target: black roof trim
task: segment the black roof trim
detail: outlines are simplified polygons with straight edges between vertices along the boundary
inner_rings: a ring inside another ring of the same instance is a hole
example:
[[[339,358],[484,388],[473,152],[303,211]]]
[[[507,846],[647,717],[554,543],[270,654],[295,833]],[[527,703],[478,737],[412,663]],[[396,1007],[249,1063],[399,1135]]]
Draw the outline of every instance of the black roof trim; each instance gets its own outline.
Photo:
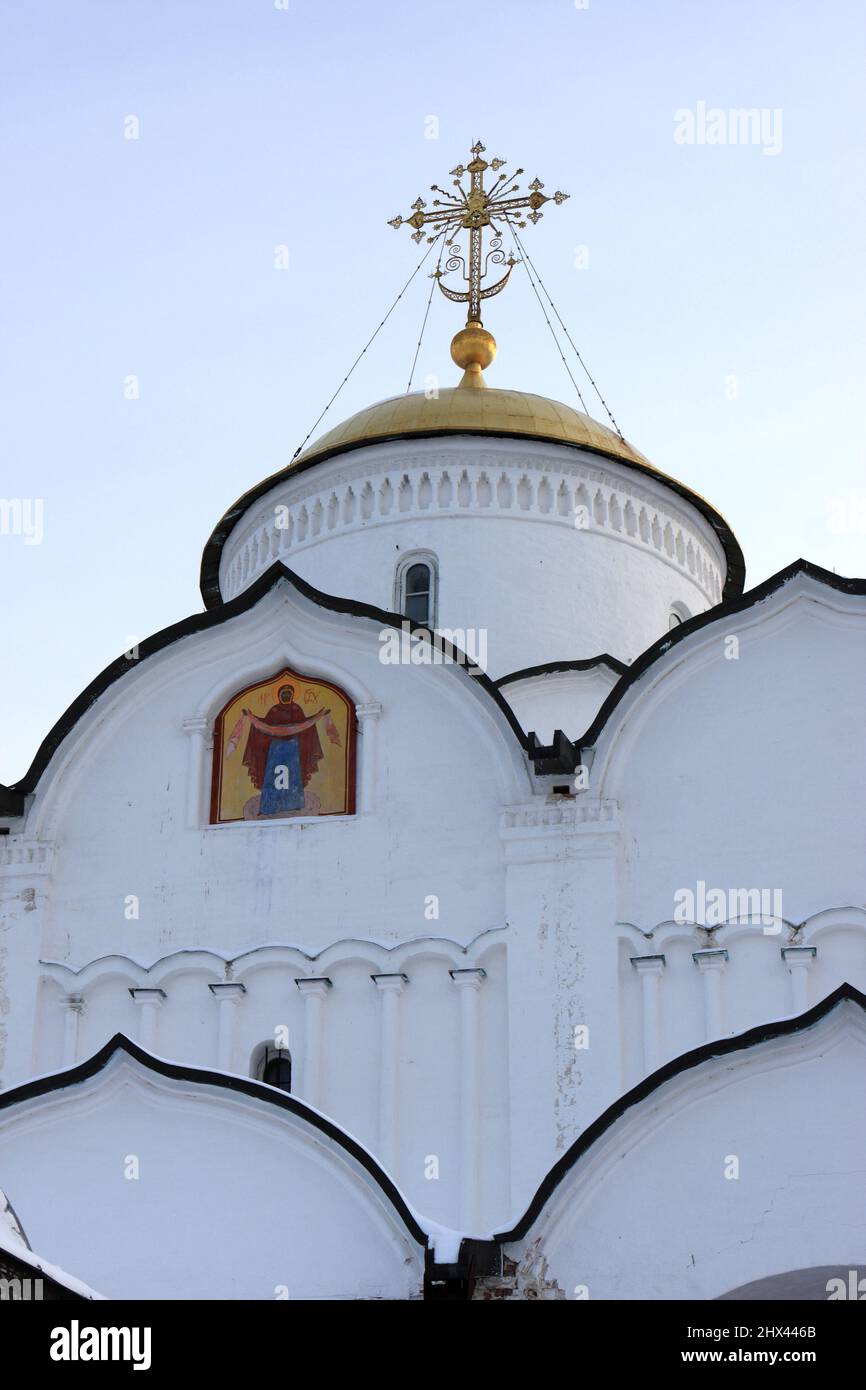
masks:
[[[763,1042],[805,1031],[829,1014],[843,1001],[854,1002],[866,1013],[866,996],[850,983],[845,982],[814,1007],[800,1015],[758,1025],[740,1034],[706,1043],[677,1057],[646,1077],[612,1104],[584,1130],[563,1156],[554,1164],[542,1181],[523,1215],[511,1229],[495,1234],[491,1239],[501,1244],[520,1239],[525,1235],[555,1190],[578,1161],[605,1132],[630,1109],[644,1100],[668,1081],[714,1058],[720,1058],[749,1049]]]
[[[23,815],[25,799],[24,793],[8,787],[4,784],[0,784],[0,815],[14,817]]]
[[[866,579],[841,577],[819,566],[800,558],[752,589],[687,620],[662,636],[638,657],[608,694],[590,726],[574,746],[580,755],[583,749],[594,745],[628,691],[657,660],[696,631],[749,609],[770,596],[801,573],[836,591],[856,596],[866,596]]]
[[[618,675],[623,675],[628,669],[627,664],[605,653],[594,657],[576,660],[559,660],[520,669],[497,679],[494,683],[497,688],[522,680],[560,672],[589,670],[599,666],[605,665]]]
[[[27,795],[34,791],[53,754],[73,727],[109,686],[149,656],[180,639],[204,631],[249,610],[282,579],[288,580],[301,594],[330,611],[366,618],[399,631],[406,622],[414,635],[428,629],[402,616],[353,600],[322,593],[279,561],[275,561],[263,575],[234,599],[204,613],[194,614],[140,642],[138,659],[121,656],[102,671],[72,703],[45,737],[24,777],[8,787],[0,782],[0,815],[22,816]],[[533,732],[525,733],[498,687],[521,672],[494,682],[483,672],[473,676],[496,703],[539,776],[573,772],[580,760],[582,750],[593,745],[624,695],[652,664],[676,644],[704,626],[743,611],[766,598],[801,572],[838,592],[866,597],[866,579],[844,578],[800,558],[753,589],[692,618],[657,640],[626,670],[602,704],[591,726],[576,743],[556,729],[551,745],[542,745]],[[451,644],[442,643],[442,650],[453,657],[455,667],[472,665],[466,656]],[[525,668],[530,672],[544,668]]]
[[[171,1079],[213,1086],[266,1102],[294,1114],[331,1139],[354,1158],[377,1183],[417,1243],[426,1249],[429,1237],[418,1222],[394,1183],[367,1150],[335,1124],[297,1098],[252,1079],[155,1057],[119,1031],[91,1057],[66,1070],[35,1078],[0,1094],[0,1111],[22,1102],[76,1085],[102,1071],[116,1053],[122,1052],[153,1072]]]
[[[527,751],[537,776],[569,775],[574,772],[580,761],[580,747],[559,729],[555,729],[551,745],[542,745],[533,730],[527,734]],[[498,679],[495,683],[497,689],[522,679],[533,678],[556,672],[588,670],[605,665],[621,678],[630,669],[626,664],[605,653],[593,658],[555,661],[521,669]]]
[[[528,732],[528,755],[533,763],[536,774],[540,776],[548,775],[569,774],[574,772],[580,761],[579,747],[568,738],[561,729],[555,729],[552,744],[542,745],[534,732]]]
[[[51,1289],[62,1291],[57,1301],[92,1301],[89,1295],[74,1287],[66,1280],[72,1280],[77,1278],[58,1268],[56,1273],[50,1274],[36,1262],[41,1258],[28,1247],[11,1247],[0,1239],[0,1263],[4,1260],[12,1267],[19,1267],[28,1271],[28,1277],[34,1280],[40,1280]],[[93,1297],[97,1296],[95,1290],[90,1290]],[[85,1281],[79,1281],[83,1286]]]
[[[733,597],[742,592],[745,576],[745,560],[737,539],[726,521],[707,501],[684,485],[648,464],[644,465],[589,445],[503,430],[466,430],[437,429],[389,434],[333,446],[307,459],[301,458],[272,474],[245,492],[226,512],[215,527],[204,548],[200,574],[200,589],[207,609],[214,608],[222,602],[219,584],[219,570],[222,548],[234,528],[249,508],[262,496],[290,476],[296,475],[337,455],[373,445],[405,439],[448,437],[470,435],[531,440],[598,455],[651,478],[669,487],[699,511],[714,531],[725,553],[728,568],[722,597]]]
[[[209,611],[192,615],[160,631],[138,644],[138,658],[119,657],[102,671],[72,703],[45,737],[24,777],[9,787],[0,784],[0,814],[23,815],[25,797],[34,791],[53,755],[77,722],[96,702],[108,687],[148,658],[177,641],[210,629],[253,608],[258,601],[281,581],[286,580],[302,595],[326,610],[374,621],[381,626],[392,627],[400,631],[406,623],[412,635],[427,633],[430,629],[407,618],[352,599],[325,594],[286,567],[281,561],[275,561],[259,579],[235,598]],[[469,676],[486,691],[507,721],[523,750],[529,752],[529,741],[509,705],[486,673]],[[455,669],[472,667],[473,663],[453,644],[441,641],[441,649]]]

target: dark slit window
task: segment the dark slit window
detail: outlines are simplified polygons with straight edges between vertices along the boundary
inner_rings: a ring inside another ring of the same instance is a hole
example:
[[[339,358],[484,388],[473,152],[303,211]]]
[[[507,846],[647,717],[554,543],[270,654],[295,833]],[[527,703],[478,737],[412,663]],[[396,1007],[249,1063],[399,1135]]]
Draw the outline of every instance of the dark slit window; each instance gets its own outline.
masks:
[[[415,622],[427,625],[430,621],[432,585],[431,567],[423,563],[415,563],[408,568],[405,575],[405,588],[404,611],[407,617]]]
[[[292,1066],[290,1053],[286,1050],[269,1047],[265,1052],[261,1066],[261,1080],[286,1092],[291,1092]]]

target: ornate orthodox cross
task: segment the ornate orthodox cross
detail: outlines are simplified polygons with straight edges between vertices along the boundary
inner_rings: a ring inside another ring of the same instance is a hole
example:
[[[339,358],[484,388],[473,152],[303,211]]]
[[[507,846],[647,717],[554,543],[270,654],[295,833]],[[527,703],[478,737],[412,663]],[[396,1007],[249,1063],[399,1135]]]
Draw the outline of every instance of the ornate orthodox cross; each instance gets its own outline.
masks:
[[[430,190],[443,196],[434,198],[431,211],[420,197],[412,204],[413,214],[407,218],[397,216],[388,223],[391,227],[412,226],[412,239],[420,243],[429,227],[433,234],[426,237],[432,243],[445,234],[444,245],[451,250],[443,271],[438,268],[434,273],[441,291],[449,300],[468,304],[467,323],[480,323],[480,302],[502,291],[517,260],[502,250],[502,228],[509,223],[524,228],[527,220],[536,223],[543,215],[539,209],[550,200],[560,205],[569,195],[558,190],[550,197],[541,192],[543,185],[537,177],[529,184],[529,193],[520,194],[515,180],[525,172],[520,167],[513,174],[499,173],[507,161],[497,158],[487,161],[482,157],[486,147],[478,140],[471,148],[472,160],[465,166],[461,164],[450,170],[457,196],[433,184]],[[442,276],[459,270],[469,287],[458,291],[443,283]],[[461,229],[469,232],[468,266],[455,240]],[[505,275],[493,283],[485,284],[490,265],[508,265]],[[489,228],[491,238],[486,257],[482,257],[483,228]],[[489,169],[498,175],[489,189],[484,188],[484,174]],[[469,185],[466,189],[461,181],[464,175],[469,175]]]

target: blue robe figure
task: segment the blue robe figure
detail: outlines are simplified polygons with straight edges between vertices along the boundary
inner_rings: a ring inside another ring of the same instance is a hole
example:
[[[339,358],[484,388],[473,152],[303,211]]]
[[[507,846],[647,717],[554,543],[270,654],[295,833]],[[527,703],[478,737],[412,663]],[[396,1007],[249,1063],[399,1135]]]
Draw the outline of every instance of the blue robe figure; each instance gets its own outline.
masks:
[[[243,760],[253,783],[260,791],[259,816],[277,815],[302,810],[305,804],[305,787],[324,756],[315,723],[330,711],[322,710],[310,719],[294,701],[294,688],[286,684],[278,692],[279,703],[271,708],[263,720],[255,721],[250,729]],[[300,731],[289,737],[281,736],[281,726],[301,726]]]
[[[301,809],[304,805],[304,793],[298,737],[285,740],[271,739],[262,787],[259,814],[265,815]]]

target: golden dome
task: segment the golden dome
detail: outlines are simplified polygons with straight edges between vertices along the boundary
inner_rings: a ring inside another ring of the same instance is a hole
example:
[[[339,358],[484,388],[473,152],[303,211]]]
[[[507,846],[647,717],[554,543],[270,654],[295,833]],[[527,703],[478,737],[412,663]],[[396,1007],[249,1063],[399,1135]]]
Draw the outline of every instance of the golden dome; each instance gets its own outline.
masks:
[[[436,397],[428,399],[424,392],[404,394],[374,404],[358,412],[317,439],[288,465],[250,489],[227,511],[208,540],[202,559],[201,587],[207,608],[217,607],[224,601],[219,583],[222,546],[249,508],[262,496],[288,478],[331,457],[366,445],[414,437],[433,437],[459,433],[548,441],[587,450],[623,463],[662,481],[703,515],[717,535],[727,557],[726,597],[742,592],[745,567],[742,552],[726,521],[705,499],[657,468],[616,432],[566,404],[532,393],[495,388],[469,389],[464,385],[440,389]],[[466,371],[482,356],[474,352]]]
[[[418,392],[390,398],[363,409],[324,434],[293,462],[292,468],[301,469],[316,459],[368,444],[412,436],[472,433],[545,440],[581,447],[655,471],[646,458],[616,432],[570,406],[539,395],[513,390],[489,388],[478,390],[459,386],[440,389],[435,399]]]

